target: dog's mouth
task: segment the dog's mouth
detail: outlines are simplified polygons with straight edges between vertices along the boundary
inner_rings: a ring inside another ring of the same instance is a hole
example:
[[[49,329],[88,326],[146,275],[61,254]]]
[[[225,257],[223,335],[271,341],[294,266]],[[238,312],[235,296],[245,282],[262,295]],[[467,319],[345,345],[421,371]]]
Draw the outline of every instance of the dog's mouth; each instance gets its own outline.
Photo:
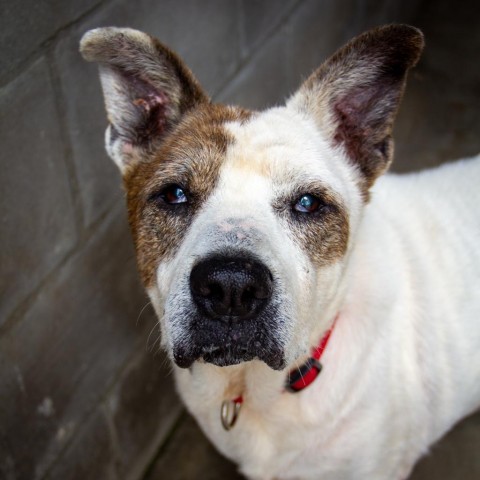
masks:
[[[208,350],[203,354],[202,359],[206,362],[220,367],[239,364],[240,363],[252,360],[256,357],[254,354],[250,352],[245,348],[236,348],[233,346],[228,346],[224,347],[214,347]]]
[[[257,359],[264,362],[273,369],[283,369],[285,362],[282,342],[278,333],[281,329],[283,315],[279,311],[278,294],[274,277],[269,267],[251,253],[240,251],[211,254],[198,261],[191,270],[189,278],[190,300],[187,304],[183,318],[185,329],[181,337],[174,343],[173,352],[175,362],[179,367],[188,368],[196,361],[201,361],[221,367],[235,365]]]
[[[177,365],[182,368],[189,368],[196,361],[201,361],[221,367],[236,365],[256,359],[264,362],[271,368],[275,370],[282,370],[285,366],[284,352],[279,348],[265,348],[257,343],[256,349],[253,349],[232,343],[219,346],[215,345],[204,346],[202,347],[196,346],[187,350],[180,347],[174,350],[174,360]]]

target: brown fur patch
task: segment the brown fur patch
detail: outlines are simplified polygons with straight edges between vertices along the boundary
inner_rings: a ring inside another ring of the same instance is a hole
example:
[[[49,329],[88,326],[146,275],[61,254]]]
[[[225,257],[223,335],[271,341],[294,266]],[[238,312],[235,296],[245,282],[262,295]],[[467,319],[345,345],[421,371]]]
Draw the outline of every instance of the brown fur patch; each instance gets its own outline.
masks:
[[[124,181],[127,197],[129,220],[137,253],[138,266],[144,283],[147,288],[154,284],[156,271],[160,262],[175,253],[193,221],[195,215],[214,189],[217,182],[220,168],[224,161],[226,149],[234,139],[223,126],[225,122],[246,120],[252,113],[241,109],[219,105],[204,104],[187,114],[160,146],[146,161],[140,163],[125,174]],[[173,207],[151,200],[167,184],[178,184],[184,188],[190,203]]]
[[[274,206],[276,210],[280,212],[283,221],[287,223],[288,229],[292,234],[293,241],[298,244],[316,267],[324,267],[332,264],[344,256],[347,249],[349,237],[349,219],[347,210],[340,198],[326,186],[317,184],[302,185],[287,198],[281,198],[277,200]],[[315,212],[309,214],[293,211],[293,205],[304,193],[309,193],[319,198],[322,202],[321,208]]]
[[[271,178],[275,176],[275,164],[273,164],[271,160],[272,156],[272,149],[278,146],[273,144],[263,145],[259,147],[246,144],[242,145],[245,147],[243,151],[237,152],[234,157],[230,161],[229,166],[234,169],[247,172],[253,175],[257,175]],[[278,144],[279,148],[282,144]]]

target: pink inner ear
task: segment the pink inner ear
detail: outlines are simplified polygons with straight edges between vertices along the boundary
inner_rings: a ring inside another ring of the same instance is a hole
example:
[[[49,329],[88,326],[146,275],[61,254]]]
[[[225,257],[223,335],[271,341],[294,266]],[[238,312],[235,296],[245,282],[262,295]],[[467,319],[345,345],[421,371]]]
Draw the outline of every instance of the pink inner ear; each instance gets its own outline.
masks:
[[[343,143],[349,155],[353,159],[358,159],[361,154],[361,148],[365,137],[368,133],[368,128],[365,124],[367,113],[364,107],[364,103],[369,103],[369,97],[361,92],[356,92],[357,94],[346,96],[334,104],[334,111],[336,115],[338,123],[334,138],[335,143]]]
[[[137,113],[137,123],[133,127],[132,131],[134,135],[132,139],[134,144],[140,144],[149,142],[164,134],[172,119],[167,117],[172,114],[168,108],[170,101],[167,95],[163,92],[158,90],[144,80],[134,77],[129,77],[130,82],[131,101]]]
[[[336,102],[334,106],[336,113],[353,128],[358,128],[362,129],[379,125],[388,120],[385,107],[389,104],[389,86],[383,82],[379,82],[375,84],[354,88]]]
[[[146,98],[142,97],[134,99],[133,102],[134,105],[142,107],[148,114],[154,107],[158,106],[165,105],[168,101],[167,97],[163,94],[159,93],[147,93]]]
[[[140,76],[133,73],[122,70],[118,70],[118,77],[131,106],[131,110],[122,125],[118,125],[117,129],[122,130],[123,137],[134,145],[139,145],[149,143],[162,136],[170,125],[174,120],[175,113],[171,108],[171,100],[165,92]]]
[[[334,139],[336,143],[343,142],[352,159],[359,160],[365,154],[368,146],[378,142],[386,135],[390,127],[392,115],[395,105],[392,96],[391,82],[385,81],[372,85],[364,86],[353,89],[334,103],[333,108],[337,118],[337,128]]]
[[[132,153],[133,151],[133,145],[129,142],[124,142],[122,145],[122,152],[127,155]]]

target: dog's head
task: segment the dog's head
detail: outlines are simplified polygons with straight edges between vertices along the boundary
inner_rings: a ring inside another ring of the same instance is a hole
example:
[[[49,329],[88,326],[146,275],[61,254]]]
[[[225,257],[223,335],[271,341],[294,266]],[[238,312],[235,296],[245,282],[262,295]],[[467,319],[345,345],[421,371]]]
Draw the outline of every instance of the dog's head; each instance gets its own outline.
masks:
[[[98,62],[109,120],[106,136],[106,150],[122,171],[127,194],[128,210],[141,275],[160,319],[163,341],[177,365],[188,368],[196,359],[222,366],[258,359],[279,370],[307,352],[312,332],[319,335],[335,315],[351,244],[373,181],[387,169],[392,157],[391,128],[404,87],[407,70],[416,63],[424,43],[420,32],[410,26],[392,25],[373,30],[354,39],[323,64],[283,106],[259,113],[212,103],[181,59],[151,36],[131,29],[103,28],[90,31],[82,38],[81,51],[87,60]]]

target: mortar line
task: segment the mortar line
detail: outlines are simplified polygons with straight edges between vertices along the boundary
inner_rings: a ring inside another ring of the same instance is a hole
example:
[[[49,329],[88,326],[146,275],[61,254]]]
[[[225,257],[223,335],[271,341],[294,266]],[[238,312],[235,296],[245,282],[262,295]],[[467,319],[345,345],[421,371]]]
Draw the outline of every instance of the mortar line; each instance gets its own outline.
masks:
[[[73,157],[73,150],[67,118],[67,113],[65,105],[65,97],[53,46],[51,45],[46,52],[46,56],[54,97],[55,105],[59,122],[59,131],[62,142],[63,154],[63,158],[67,174],[70,194],[73,208],[76,231],[77,236],[74,249],[80,243],[83,236],[85,215],[84,215],[78,175],[77,169]]]
[[[92,15],[102,8],[106,3],[115,3],[115,0],[99,0],[97,3],[74,19],[66,23],[53,32],[52,34],[42,41],[29,53],[22,59],[20,63],[7,72],[0,80],[0,89],[12,82],[17,77],[37,61],[51,46],[57,42],[61,35],[76,25],[84,21],[88,17]]]
[[[92,240],[95,236],[100,225],[109,218],[120,213],[120,208],[115,208],[115,202],[112,202],[99,217],[89,227],[85,229],[83,238],[60,259],[55,267],[45,275],[31,291],[25,295],[19,303],[10,313],[2,325],[0,325],[0,338],[6,334],[22,319],[25,314],[32,306],[41,291],[51,283],[53,282],[58,272],[64,268],[68,262],[84,249]]]
[[[185,409],[182,409],[178,415],[178,418],[176,419],[168,433],[165,436],[164,440],[158,449],[156,453],[149,464],[146,468],[139,480],[148,480],[148,476],[152,474],[154,468],[157,461],[161,458],[168,448],[175,435],[180,429],[183,424],[187,421],[188,415]]]
[[[47,468],[39,480],[46,480],[53,469],[63,457],[75,440],[85,427],[97,408],[101,408],[102,410],[106,410],[105,401],[110,393],[118,382],[123,373],[142,349],[140,340],[137,340],[138,345],[137,345],[121,364],[114,376],[110,380],[106,389],[98,397],[98,401],[79,418],[77,427],[73,429],[69,439],[59,451],[56,457]],[[109,422],[106,414],[106,422]]]

